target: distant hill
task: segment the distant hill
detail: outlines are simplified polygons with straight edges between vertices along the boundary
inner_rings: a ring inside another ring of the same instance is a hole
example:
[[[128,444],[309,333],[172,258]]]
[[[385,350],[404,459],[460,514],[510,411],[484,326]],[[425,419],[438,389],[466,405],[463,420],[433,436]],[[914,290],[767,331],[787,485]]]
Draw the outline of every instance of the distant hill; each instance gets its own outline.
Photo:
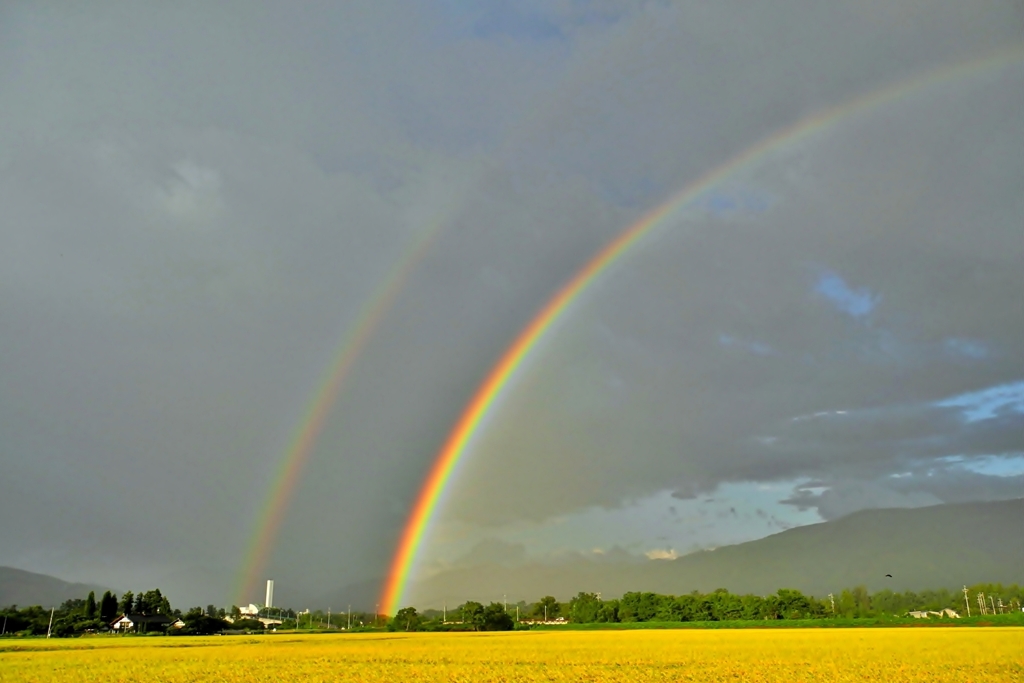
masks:
[[[71,583],[49,576],[9,567],[0,566],[0,606],[4,607],[12,605],[24,606],[39,605],[46,607],[55,607],[70,599],[85,599],[90,591],[95,591],[97,600],[107,588],[77,583]]]
[[[581,591],[601,592],[606,597],[616,597],[627,591],[650,591],[677,595],[695,590],[706,592],[722,587],[738,593],[767,594],[785,586],[819,596],[862,584],[869,589],[916,590],[957,586],[981,582],[1024,583],[1024,498],[1005,501],[951,504],[920,508],[864,510],[833,521],[795,528],[755,541],[690,554],[676,559],[613,563],[585,560],[557,565],[538,564],[521,567],[488,566],[462,568],[439,574],[417,585],[411,593],[418,607],[458,604],[465,600],[534,600],[548,593],[564,600]]]

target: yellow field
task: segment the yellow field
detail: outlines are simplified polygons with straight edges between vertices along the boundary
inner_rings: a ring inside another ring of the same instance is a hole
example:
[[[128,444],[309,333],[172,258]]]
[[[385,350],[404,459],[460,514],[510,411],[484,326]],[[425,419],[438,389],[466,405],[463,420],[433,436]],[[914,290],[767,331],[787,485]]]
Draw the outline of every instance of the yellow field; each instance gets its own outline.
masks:
[[[209,681],[389,681],[670,681],[1002,681],[1024,681],[1024,629],[1011,628],[897,629],[532,632],[481,634],[392,634],[231,636],[203,638],[125,638],[101,636],[74,640],[0,641],[0,681],[137,682],[147,680],[174,682]]]

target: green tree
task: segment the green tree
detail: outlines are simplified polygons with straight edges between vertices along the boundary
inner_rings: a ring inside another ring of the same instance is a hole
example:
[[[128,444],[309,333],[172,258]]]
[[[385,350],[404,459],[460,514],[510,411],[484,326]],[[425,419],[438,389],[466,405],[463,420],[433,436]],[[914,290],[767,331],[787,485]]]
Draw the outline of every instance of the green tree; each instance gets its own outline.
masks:
[[[417,630],[422,620],[415,607],[406,607],[399,610],[393,620],[393,624],[396,630],[413,631]]]
[[[489,631],[506,631],[514,629],[514,621],[501,603],[491,602],[483,611],[483,621],[482,630]]]
[[[836,600],[836,611],[845,618],[854,618],[856,615],[856,602],[852,593],[848,589],[844,589],[840,594]]]
[[[777,591],[777,595],[780,615],[786,619],[799,619],[804,618],[808,615],[810,604],[808,597],[798,590],[782,588]]]
[[[153,589],[137,595],[136,600],[135,608],[137,612],[147,614],[170,614],[171,610],[169,602],[159,589]]]
[[[620,622],[633,622],[640,621],[639,614],[639,607],[642,594],[637,592],[626,592],[620,600],[619,611]]]
[[[714,621],[714,601],[708,595],[699,595],[695,596],[693,609],[694,621]]]
[[[862,585],[853,588],[851,592],[855,603],[856,617],[867,617],[872,616],[870,600],[870,596],[866,588]]]
[[[468,626],[472,626],[474,630],[482,630],[484,623],[484,608],[482,604],[474,601],[468,601],[461,606],[460,610],[463,623]]]
[[[82,599],[68,599],[55,610],[55,614],[63,616],[75,613],[84,614],[86,601]]]
[[[115,618],[118,607],[118,603],[116,597],[110,591],[106,591],[102,596],[99,607],[99,615],[101,620],[108,623]]]
[[[128,614],[133,613],[134,601],[134,594],[130,591],[126,591],[118,604],[118,611],[123,614]]]
[[[561,606],[553,596],[548,595],[543,597],[539,602],[534,605],[531,613],[531,617],[539,619],[543,619],[552,620],[560,616],[561,610]]]
[[[767,616],[765,602],[760,596],[747,594],[741,597],[742,619],[750,620],[757,619],[763,619]]]
[[[217,618],[206,615],[201,607],[193,607],[184,615],[183,620],[185,625],[180,629],[170,629],[177,635],[210,635],[218,633],[231,625]]]
[[[218,617],[218,611],[216,607],[212,604],[208,604],[204,613],[208,616],[216,618]]]
[[[569,620],[575,623],[597,623],[599,611],[601,606],[601,601],[595,593],[581,592],[571,599],[569,605]]]
[[[686,595],[678,596],[674,601],[676,605],[675,611],[678,615],[678,620],[687,622],[695,620],[695,613],[698,596],[691,594]]]
[[[93,591],[90,591],[86,599],[85,612],[85,617],[90,620],[95,619],[97,614],[97,605],[95,595]]]
[[[597,621],[600,623],[617,623],[619,620],[619,600],[609,600],[602,602],[597,614]]]
[[[730,593],[724,589],[718,589],[710,596],[713,603],[713,614],[715,619],[719,621],[737,620],[742,618],[743,614],[743,605],[739,596]]]

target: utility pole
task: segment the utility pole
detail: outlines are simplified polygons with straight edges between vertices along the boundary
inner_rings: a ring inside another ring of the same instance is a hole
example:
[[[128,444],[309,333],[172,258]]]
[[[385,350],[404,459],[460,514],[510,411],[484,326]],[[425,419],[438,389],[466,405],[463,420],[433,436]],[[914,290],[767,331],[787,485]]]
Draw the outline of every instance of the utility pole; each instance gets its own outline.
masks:
[[[829,593],[828,596],[830,600],[831,606],[831,610],[834,617],[835,614],[835,608],[834,597],[832,593]]]
[[[446,600],[443,604],[443,619],[442,624],[446,623]]]
[[[963,590],[967,612],[967,616],[969,617],[971,616],[970,609],[970,605],[968,597],[968,590],[965,584]]]
[[[548,606],[546,603],[544,606],[544,618],[545,624],[548,620]]]
[[[49,639],[51,635],[53,617],[55,608],[51,608],[51,613],[48,628],[47,635],[47,639]]]
[[[347,631],[351,629],[351,606],[349,603],[348,608],[347,623],[347,627],[346,629]]]
[[[991,604],[992,614],[997,614],[995,607],[995,603],[994,598],[990,595],[988,597]]]
[[[979,592],[976,597],[979,606],[980,612],[983,616],[987,614],[987,606],[983,592]]]
[[[3,628],[2,632],[0,632],[0,636],[5,635],[6,631],[7,616],[5,615],[4,619]]]
[[[503,595],[503,602],[504,610],[507,614],[507,595]]]
[[[516,608],[516,621],[517,623],[520,621],[520,617],[519,606],[517,603]]]
[[[375,607],[375,616],[374,625],[376,628],[378,620],[379,616],[379,603],[377,603]]]
[[[330,630],[331,626],[331,608],[328,608],[328,614],[327,629]]]

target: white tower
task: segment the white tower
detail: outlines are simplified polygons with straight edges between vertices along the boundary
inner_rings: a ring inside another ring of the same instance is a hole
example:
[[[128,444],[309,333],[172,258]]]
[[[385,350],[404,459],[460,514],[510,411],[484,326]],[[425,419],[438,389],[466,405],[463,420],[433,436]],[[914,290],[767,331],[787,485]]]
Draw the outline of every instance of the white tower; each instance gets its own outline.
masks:
[[[268,579],[266,589],[266,596],[265,607],[269,608],[273,606],[274,581]]]

